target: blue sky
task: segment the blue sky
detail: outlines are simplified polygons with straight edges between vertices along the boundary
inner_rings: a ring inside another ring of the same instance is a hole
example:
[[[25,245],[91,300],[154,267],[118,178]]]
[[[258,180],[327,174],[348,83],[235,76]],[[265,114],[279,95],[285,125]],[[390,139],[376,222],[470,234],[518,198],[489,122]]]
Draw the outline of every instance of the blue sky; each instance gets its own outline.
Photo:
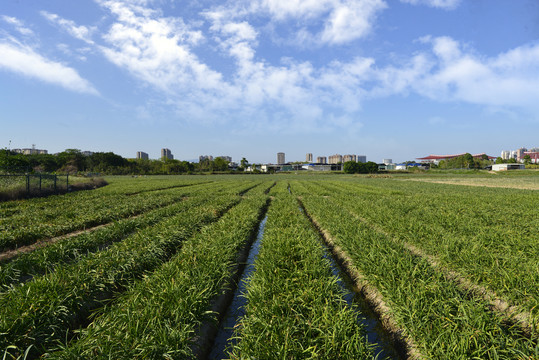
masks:
[[[146,151],[152,159],[160,157],[160,149],[167,146],[179,160],[197,159],[199,155],[230,155],[235,161],[245,157],[252,162],[276,162],[276,152],[285,152],[288,161],[303,160],[308,152],[317,157],[338,153],[367,155],[367,159],[378,162],[387,157],[399,162],[431,154],[471,152],[498,156],[501,150],[539,146],[539,2],[535,0],[240,0],[229,1],[115,0],[1,0],[0,11],[0,148],[26,148],[33,144],[52,153],[71,148],[94,151],[112,151],[125,157],[134,157],[137,151]]]

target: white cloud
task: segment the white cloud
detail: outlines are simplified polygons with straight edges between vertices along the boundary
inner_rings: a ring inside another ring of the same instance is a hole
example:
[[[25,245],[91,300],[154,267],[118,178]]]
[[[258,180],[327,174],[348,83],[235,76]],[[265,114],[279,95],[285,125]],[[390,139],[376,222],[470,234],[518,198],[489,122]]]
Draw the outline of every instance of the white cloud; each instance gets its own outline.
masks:
[[[30,36],[34,35],[34,32],[30,29],[24,26],[23,22],[16,18],[3,15],[0,18],[5,22],[15,27],[16,31],[25,36]]]
[[[432,7],[441,8],[449,10],[454,9],[460,4],[461,0],[399,0],[402,2],[411,4],[416,5],[426,5]]]
[[[61,18],[60,16],[44,11],[40,11],[41,15],[51,22],[59,26],[72,36],[89,44],[94,44],[93,40],[91,39],[92,33],[96,31],[96,27],[90,28],[83,26],[77,26],[75,22]]]
[[[427,74],[412,86],[419,93],[430,98],[445,101],[461,101],[483,105],[494,106],[536,107],[539,96],[539,88],[537,79],[539,79],[539,43],[522,46],[490,58],[477,55],[471,50],[467,50],[459,43],[451,38],[441,37],[432,40],[432,49],[437,61],[437,67]]]
[[[386,4],[381,0],[358,0],[354,1],[347,1],[336,4],[334,8],[325,23],[324,29],[320,36],[323,43],[340,44],[349,42],[363,37],[368,34],[376,17],[377,13],[385,8]]]
[[[107,59],[118,66],[126,69],[143,80],[157,87],[167,91],[174,91],[174,88],[190,86],[194,88],[199,87],[209,89],[218,90],[221,84],[221,75],[211,70],[196,57],[190,50],[190,46],[195,44],[203,37],[199,31],[191,31],[179,18],[163,18],[155,11],[137,6],[129,5],[119,1],[106,1],[101,4],[109,9],[118,19],[103,37],[108,45],[100,47]]]
[[[539,78],[539,45],[524,46],[491,58],[480,56],[471,48],[449,37],[422,37],[420,42],[429,46],[428,50],[418,52],[391,65],[379,67],[373,58],[358,57],[348,61],[334,61],[326,66],[315,67],[311,62],[282,58],[278,65],[270,64],[257,50],[260,34],[264,25],[256,27],[248,21],[251,15],[270,15],[270,21],[282,21],[303,14],[308,21],[319,21],[321,25],[316,33],[307,33],[306,38],[312,40],[317,36],[328,44],[344,43],[366,36],[377,13],[387,5],[381,0],[349,1],[339,0],[278,2],[269,0],[256,1],[247,6],[213,8],[201,14],[211,23],[207,37],[179,18],[164,17],[160,11],[143,7],[144,1],[135,3],[116,0],[99,2],[114,15],[115,20],[103,37],[105,44],[99,47],[108,60],[164,94],[167,103],[177,108],[183,119],[208,123],[229,123],[249,131],[265,129],[296,131],[321,131],[338,128],[360,128],[359,114],[364,100],[398,95],[405,96],[412,92],[437,101],[466,102],[494,107],[515,106],[535,106],[539,91],[535,79]],[[226,61],[232,60],[236,70],[226,74],[211,68],[196,52],[200,44],[208,45],[211,41]]]
[[[97,90],[86,80],[81,77],[75,70],[60,63],[49,60],[40,55],[30,48],[19,44],[13,44],[5,42],[0,42],[0,67],[27,77],[38,79],[42,81],[61,86],[69,90],[84,93],[95,95],[99,94]]]
[[[276,27],[285,24],[292,27],[294,32],[289,36],[299,45],[311,44],[320,45],[339,45],[363,38],[369,34],[378,13],[387,7],[385,0],[308,0],[304,1],[298,0],[285,1],[277,0],[252,0],[248,1],[235,1],[223,6],[204,11],[203,15],[214,23],[240,22],[251,17],[266,21]]]

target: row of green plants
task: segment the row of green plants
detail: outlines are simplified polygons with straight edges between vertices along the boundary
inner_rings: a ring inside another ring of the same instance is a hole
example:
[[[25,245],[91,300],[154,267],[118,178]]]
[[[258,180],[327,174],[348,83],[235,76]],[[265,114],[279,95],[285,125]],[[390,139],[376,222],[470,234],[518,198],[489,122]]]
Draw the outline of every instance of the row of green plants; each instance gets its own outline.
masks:
[[[121,241],[133,233],[144,229],[179,213],[187,211],[192,207],[197,207],[210,200],[210,196],[196,196],[192,195],[188,198],[173,204],[143,213],[141,216],[119,220],[107,226],[91,232],[84,232],[73,237],[61,239],[56,242],[20,255],[10,261],[0,265],[0,288],[3,292],[13,285],[30,280],[34,276],[52,272],[62,263],[76,262],[91,253],[102,250],[116,242]]]
[[[360,197],[359,193],[347,195],[346,199],[333,199],[333,195],[317,195],[316,186],[299,182],[291,184],[293,191],[300,196],[307,212],[336,245],[350,258],[352,264],[370,285],[377,289],[389,310],[384,316],[390,316],[399,327],[393,331],[399,332],[407,339],[412,349],[418,350],[422,357],[437,359],[497,359],[501,358],[526,359],[537,357],[539,353],[539,347],[536,334],[524,334],[519,327],[509,324],[500,316],[491,310],[487,301],[472,292],[461,289],[441,272],[435,270],[425,258],[413,254],[400,242],[357,219],[346,208],[346,202],[352,203]]]
[[[358,321],[358,315],[354,308],[349,307],[344,299],[344,290],[338,284],[338,280],[331,272],[329,260],[324,257],[325,253],[318,234],[301,212],[296,199],[289,193],[285,183],[281,182],[269,193],[275,197],[269,208],[260,251],[254,263],[255,270],[248,280],[246,294],[247,303],[244,316],[237,325],[229,355],[232,359],[299,359],[310,358],[333,359],[361,359],[373,357],[371,346],[366,341],[364,328]]]
[[[538,192],[510,189],[472,188],[434,184],[403,184],[388,182],[380,188],[386,191],[386,195],[367,193],[360,185],[335,183],[326,185],[338,203],[377,226],[401,241],[412,244],[433,256],[446,267],[458,272],[464,277],[491,290],[514,305],[522,306],[529,314],[528,322],[537,324],[539,320],[539,289],[531,284],[539,284],[539,250],[537,232],[539,221],[537,214]],[[388,195],[392,191],[397,191],[401,194]]]
[[[88,255],[76,263],[58,267],[53,273],[34,277],[32,281],[14,287],[8,291],[0,294],[0,349],[13,356],[20,355],[29,349],[31,356],[37,356],[63,344],[76,335],[75,329],[86,324],[92,311],[111,302],[131,284],[164,264],[202,227],[217,220],[227,211],[241,200],[236,191],[220,194],[207,194],[212,198],[210,202],[201,204],[136,233],[102,251]]]
[[[103,308],[89,326],[81,332],[79,339],[71,343],[62,351],[50,354],[50,358],[59,359],[78,359],[85,358],[108,359],[143,359],[151,358],[180,359],[195,358],[204,354],[205,334],[201,329],[205,323],[216,323],[218,314],[211,310],[212,304],[219,295],[230,289],[232,273],[236,270],[238,253],[248,245],[255,235],[268,198],[262,191],[251,191],[240,203],[229,211],[218,221],[205,227],[184,245],[182,249],[171,260],[141,281],[132,285],[114,304]]]
[[[12,202],[12,206],[0,210],[0,230],[2,234],[0,241],[0,251],[30,244],[40,239],[53,237],[137,215],[149,210],[176,202],[187,196],[210,190],[211,191],[224,191],[228,188],[233,188],[238,185],[231,182],[222,182],[213,184],[203,184],[179,188],[181,190],[174,188],[149,192],[144,192],[133,195],[104,193],[98,190],[90,192],[79,193],[56,196],[44,199],[36,199]],[[244,188],[248,188],[257,183],[249,182],[243,182]],[[237,192],[244,191],[241,187]]]

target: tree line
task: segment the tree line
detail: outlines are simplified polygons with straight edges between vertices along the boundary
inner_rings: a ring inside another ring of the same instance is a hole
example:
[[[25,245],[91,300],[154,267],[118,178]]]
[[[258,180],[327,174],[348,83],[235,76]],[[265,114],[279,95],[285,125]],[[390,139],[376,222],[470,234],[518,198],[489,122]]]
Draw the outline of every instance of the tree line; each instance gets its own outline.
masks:
[[[0,153],[0,171],[8,172],[53,173],[71,174],[86,173],[96,173],[114,175],[123,175],[127,174],[142,175],[181,174],[204,172],[234,172],[228,168],[228,164],[222,157],[211,160],[207,159],[198,163],[169,159],[157,160],[127,159],[111,152],[97,152],[87,156],[77,149],[69,149],[57,154],[38,154],[26,155],[3,149]],[[244,167],[240,166],[237,171],[243,171]],[[248,164],[244,157],[242,165]]]

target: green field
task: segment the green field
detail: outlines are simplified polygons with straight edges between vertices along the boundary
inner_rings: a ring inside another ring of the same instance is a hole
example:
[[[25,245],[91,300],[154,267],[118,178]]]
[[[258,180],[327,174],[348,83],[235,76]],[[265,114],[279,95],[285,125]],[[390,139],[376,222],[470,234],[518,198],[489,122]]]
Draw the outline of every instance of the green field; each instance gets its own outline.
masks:
[[[371,359],[376,358],[469,359],[539,359],[539,172],[528,171],[517,174],[465,173],[401,174],[378,176],[328,175],[278,175],[107,177],[109,185],[99,189],[26,200],[0,202],[0,351],[4,359],[28,358],[93,359],[177,359],[207,358],[226,306],[233,293],[247,253],[265,217],[260,247],[244,289],[245,310],[236,323],[223,359]],[[375,316],[380,324],[377,331],[384,344],[376,344],[361,318]],[[377,348],[392,346],[397,349],[377,355]],[[340,264],[342,275],[335,274],[333,260]],[[358,293],[350,302],[350,292]]]

